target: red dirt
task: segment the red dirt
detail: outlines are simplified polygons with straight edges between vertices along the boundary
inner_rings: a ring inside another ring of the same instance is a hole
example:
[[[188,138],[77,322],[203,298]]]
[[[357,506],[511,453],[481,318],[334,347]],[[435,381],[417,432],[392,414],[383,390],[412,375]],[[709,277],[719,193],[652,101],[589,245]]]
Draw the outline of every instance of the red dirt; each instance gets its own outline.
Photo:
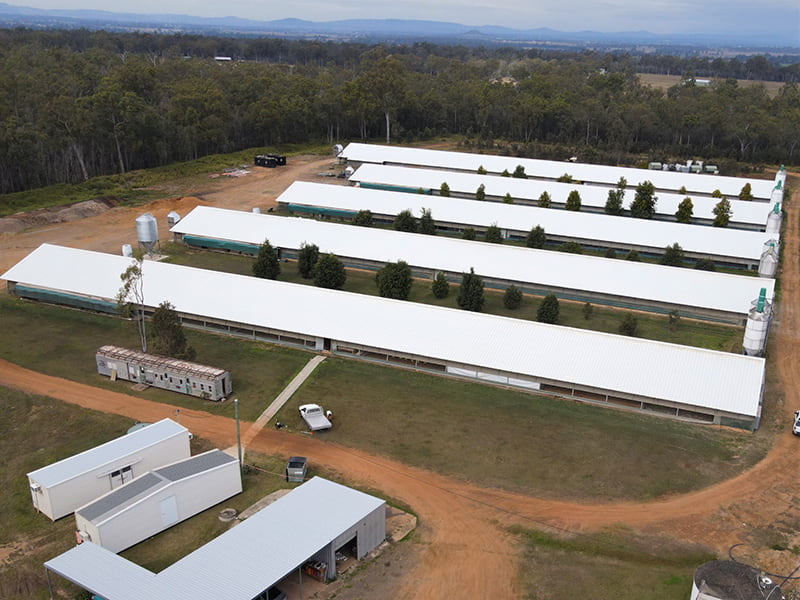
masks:
[[[582,504],[546,500],[475,486],[312,437],[263,430],[254,437],[248,448],[262,453],[307,456],[315,463],[339,472],[348,479],[379,490],[409,505],[419,516],[418,540],[419,556],[383,597],[402,598],[487,597],[510,598],[523,595],[516,583],[520,555],[514,538],[504,532],[503,525],[518,523],[527,525],[546,524],[575,531],[589,531],[620,522],[644,532],[709,545],[723,557],[733,543],[752,540],[779,520],[794,530],[800,521],[797,441],[787,429],[793,409],[800,408],[800,351],[798,314],[798,211],[792,202],[787,205],[780,320],[771,331],[777,338],[772,354],[786,395],[782,418],[787,426],[766,458],[755,467],[733,479],[694,493],[647,503]],[[160,201],[139,209],[114,209],[104,214],[49,230],[0,237],[0,268],[8,267],[43,241],[106,251],[117,251],[121,243],[134,237],[134,217],[146,209],[162,220],[168,210],[186,211],[201,201],[196,198]],[[142,421],[176,416],[174,407],[43,375],[0,360],[0,384]],[[239,209],[269,203],[289,182],[327,166],[331,160],[315,158],[294,161],[298,168],[263,172],[249,181],[224,182],[219,191],[196,194],[205,201]],[[232,420],[182,408],[179,419],[194,433],[226,448],[235,442],[235,428]],[[792,553],[761,549],[742,551],[765,569],[789,572],[797,559]],[[789,547],[800,542],[800,538],[787,541]]]

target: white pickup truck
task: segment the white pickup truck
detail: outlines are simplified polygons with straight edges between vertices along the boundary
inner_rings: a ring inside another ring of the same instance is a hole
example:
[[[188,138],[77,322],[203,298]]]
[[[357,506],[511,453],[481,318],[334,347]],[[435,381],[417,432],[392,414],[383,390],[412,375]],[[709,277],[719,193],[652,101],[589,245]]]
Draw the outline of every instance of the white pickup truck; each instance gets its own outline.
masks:
[[[316,404],[307,404],[299,406],[299,411],[301,416],[309,428],[312,432],[322,430],[329,429],[333,426],[330,421],[326,416],[322,408]]]

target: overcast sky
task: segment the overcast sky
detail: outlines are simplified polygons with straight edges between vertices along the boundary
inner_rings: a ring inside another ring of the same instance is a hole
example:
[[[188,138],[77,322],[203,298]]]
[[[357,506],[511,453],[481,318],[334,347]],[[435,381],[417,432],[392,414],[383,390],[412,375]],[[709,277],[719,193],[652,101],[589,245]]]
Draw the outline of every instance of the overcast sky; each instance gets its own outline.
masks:
[[[115,0],[2,0],[9,4],[39,8],[85,8],[121,12],[181,14],[212,17],[235,16],[257,20],[270,20],[291,17],[315,21],[325,21],[355,18],[386,18],[417,19],[452,22],[468,25],[501,25],[518,29],[546,27],[567,31],[592,30],[610,32],[645,30],[657,33],[717,33],[738,34],[776,32],[791,36],[800,44],[800,0],[366,0],[138,0],[134,2]]]

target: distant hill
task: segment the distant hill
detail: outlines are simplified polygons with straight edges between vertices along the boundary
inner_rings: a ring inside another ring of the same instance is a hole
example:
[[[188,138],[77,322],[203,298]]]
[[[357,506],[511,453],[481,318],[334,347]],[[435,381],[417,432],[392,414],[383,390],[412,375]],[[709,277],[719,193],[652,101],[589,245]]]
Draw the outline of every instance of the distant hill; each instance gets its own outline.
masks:
[[[218,35],[271,35],[295,38],[313,38],[375,42],[388,41],[416,41],[425,40],[441,43],[533,45],[537,42],[563,44],[571,47],[629,45],[670,46],[731,46],[768,49],[798,48],[800,42],[787,34],[784,40],[777,31],[767,35],[744,36],[704,34],[656,34],[646,31],[601,32],[593,31],[566,32],[545,28],[521,30],[497,26],[467,26],[455,23],[422,20],[382,19],[356,19],[322,22],[315,22],[291,18],[268,21],[259,21],[234,17],[214,18],[169,14],[139,14],[77,9],[39,9],[0,3],[0,27],[67,28],[81,27],[91,29],[130,30],[144,29],[165,32],[201,32]]]

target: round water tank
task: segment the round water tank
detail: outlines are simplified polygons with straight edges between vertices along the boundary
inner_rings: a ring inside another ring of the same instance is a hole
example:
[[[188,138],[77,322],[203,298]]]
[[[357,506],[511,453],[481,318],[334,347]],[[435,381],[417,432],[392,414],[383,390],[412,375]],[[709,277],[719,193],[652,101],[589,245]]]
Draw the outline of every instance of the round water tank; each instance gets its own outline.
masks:
[[[343,146],[340,144],[335,144],[333,147],[333,151],[334,155],[338,156],[343,150]]]
[[[122,256],[126,257],[130,257],[129,258],[133,256],[133,252],[132,247],[130,244],[123,244],[121,250]]]
[[[145,213],[136,219],[137,240],[143,244],[151,244],[158,241],[157,221],[151,213]]]
[[[253,207],[252,209],[252,213],[255,214],[261,214],[261,210],[260,207]]]
[[[349,166],[346,166],[344,170],[345,177],[349,178],[354,172],[354,171],[353,167]]]

